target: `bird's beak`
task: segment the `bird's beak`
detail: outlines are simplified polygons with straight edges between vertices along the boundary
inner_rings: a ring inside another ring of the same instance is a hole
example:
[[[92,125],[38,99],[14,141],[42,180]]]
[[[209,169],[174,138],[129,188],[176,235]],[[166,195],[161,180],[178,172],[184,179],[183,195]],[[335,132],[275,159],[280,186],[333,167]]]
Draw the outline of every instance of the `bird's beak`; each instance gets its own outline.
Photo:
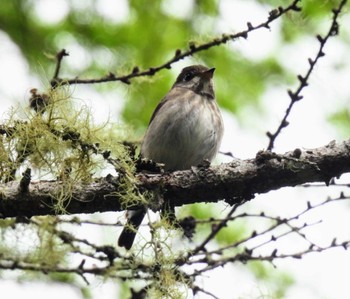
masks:
[[[204,79],[209,80],[213,78],[213,73],[214,75],[215,68],[212,68],[199,74],[200,78]]]

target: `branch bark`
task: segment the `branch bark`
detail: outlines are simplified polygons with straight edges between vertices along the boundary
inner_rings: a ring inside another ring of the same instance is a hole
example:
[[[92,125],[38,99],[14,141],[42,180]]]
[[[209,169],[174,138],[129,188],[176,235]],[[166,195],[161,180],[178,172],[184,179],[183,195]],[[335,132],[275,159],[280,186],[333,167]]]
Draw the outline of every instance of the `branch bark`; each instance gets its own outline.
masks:
[[[278,154],[268,151],[260,151],[254,159],[238,160],[228,163],[210,167],[194,167],[190,170],[176,172],[164,174],[137,174],[137,180],[136,187],[140,190],[157,192],[163,200],[177,206],[199,202],[216,202],[223,199],[230,204],[248,200],[259,194],[289,186],[291,187],[309,182],[324,182],[328,184],[331,178],[350,171],[350,140],[339,143],[332,142],[325,146],[308,150],[302,150],[298,149],[284,154]],[[104,178],[99,178],[88,184],[74,185],[70,198],[64,202],[65,211],[55,209],[57,194],[62,194],[67,187],[60,181],[45,181],[31,182],[26,192],[21,191],[20,182],[12,182],[5,184],[0,184],[0,218],[42,215],[53,215],[57,213],[88,213],[123,210],[123,199],[121,185],[116,177],[108,176]],[[152,203],[152,209],[158,210],[162,204]]]

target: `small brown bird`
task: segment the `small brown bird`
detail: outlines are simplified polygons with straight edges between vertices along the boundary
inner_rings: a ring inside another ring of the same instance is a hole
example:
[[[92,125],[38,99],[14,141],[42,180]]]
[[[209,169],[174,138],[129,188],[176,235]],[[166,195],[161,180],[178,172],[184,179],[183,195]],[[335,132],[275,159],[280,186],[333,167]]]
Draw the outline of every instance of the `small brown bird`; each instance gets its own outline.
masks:
[[[223,133],[223,123],[221,115],[215,99],[212,79],[215,69],[213,68],[209,69],[201,65],[193,65],[183,69],[169,92],[156,108],[152,116],[141,146],[141,154],[142,158],[147,158],[155,162],[163,163],[165,169],[169,171],[190,169],[193,166],[197,166],[204,160],[212,161],[218,151],[221,141]],[[145,215],[145,210],[128,211],[128,221],[121,234],[118,241],[118,245],[130,249],[134,241],[138,229]]]

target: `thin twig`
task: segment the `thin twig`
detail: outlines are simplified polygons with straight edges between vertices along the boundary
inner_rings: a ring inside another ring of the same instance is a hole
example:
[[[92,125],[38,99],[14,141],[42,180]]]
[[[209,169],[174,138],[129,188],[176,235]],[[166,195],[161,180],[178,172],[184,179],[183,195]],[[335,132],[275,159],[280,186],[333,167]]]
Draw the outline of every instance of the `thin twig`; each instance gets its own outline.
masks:
[[[59,74],[61,66],[62,59],[66,56],[69,56],[69,53],[64,49],[61,50],[61,51],[56,54],[56,59],[57,61],[55,70],[54,75],[51,81],[51,85],[53,89],[54,88],[60,83]]]
[[[329,38],[338,34],[339,30],[339,25],[337,20],[347,0],[343,0],[340,4],[338,8],[332,10],[333,14],[332,22],[328,32],[324,38],[318,35],[316,37],[320,44],[319,50],[314,59],[308,58],[309,68],[305,76],[299,75],[297,77],[300,82],[298,88],[294,92],[290,90],[287,91],[289,96],[291,100],[289,105],[282,120],[279,125],[275,133],[268,132],[266,133],[269,139],[267,150],[271,151],[274,147],[274,143],[277,137],[281,132],[283,128],[288,127],[289,123],[287,119],[295,103],[301,100],[303,97],[301,94],[302,90],[308,85],[308,81],[318,61],[321,57],[325,56],[324,48]]]
[[[281,6],[271,11],[266,21],[260,24],[255,26],[248,22],[247,25],[247,29],[234,34],[222,34],[221,38],[216,38],[206,43],[199,45],[192,43],[189,44],[189,49],[184,51],[184,52],[179,49],[176,50],[173,58],[159,66],[153,67],[143,71],[139,71],[139,67],[135,66],[131,72],[126,75],[116,76],[114,73],[110,72],[104,77],[95,79],[79,79],[78,77],[70,79],[62,79],[54,76],[54,83],[53,87],[65,85],[80,84],[91,84],[109,82],[120,81],[126,84],[130,84],[130,79],[145,76],[152,76],[161,70],[171,68],[172,64],[185,58],[194,55],[194,54],[228,42],[228,41],[240,38],[247,38],[249,33],[262,28],[270,29],[270,25],[272,22],[288,12],[293,11],[299,12],[301,10],[298,4],[301,0],[294,0],[292,3],[284,8]],[[56,63],[62,63],[59,59]],[[59,70],[59,66],[55,69]]]
[[[197,286],[196,285],[193,289],[194,294],[198,293],[196,292],[201,292],[205,294],[210,296],[215,299],[219,299],[220,298],[216,296],[212,293]]]
[[[227,215],[227,217],[214,227],[213,228],[211,232],[204,241],[191,252],[191,256],[193,256],[202,251],[205,250],[205,246],[213,239],[222,228],[226,226],[230,218],[240,205],[241,204],[235,204]]]

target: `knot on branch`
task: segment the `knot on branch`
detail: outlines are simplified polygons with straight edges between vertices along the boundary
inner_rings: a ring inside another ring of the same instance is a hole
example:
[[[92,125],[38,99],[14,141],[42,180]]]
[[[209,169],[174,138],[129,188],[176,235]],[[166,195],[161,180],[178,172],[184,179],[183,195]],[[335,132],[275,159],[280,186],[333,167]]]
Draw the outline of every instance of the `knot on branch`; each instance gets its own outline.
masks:
[[[31,169],[29,168],[28,167],[22,175],[24,175],[20,181],[19,188],[19,192],[21,193],[25,193],[29,192],[29,186],[31,179]]]

